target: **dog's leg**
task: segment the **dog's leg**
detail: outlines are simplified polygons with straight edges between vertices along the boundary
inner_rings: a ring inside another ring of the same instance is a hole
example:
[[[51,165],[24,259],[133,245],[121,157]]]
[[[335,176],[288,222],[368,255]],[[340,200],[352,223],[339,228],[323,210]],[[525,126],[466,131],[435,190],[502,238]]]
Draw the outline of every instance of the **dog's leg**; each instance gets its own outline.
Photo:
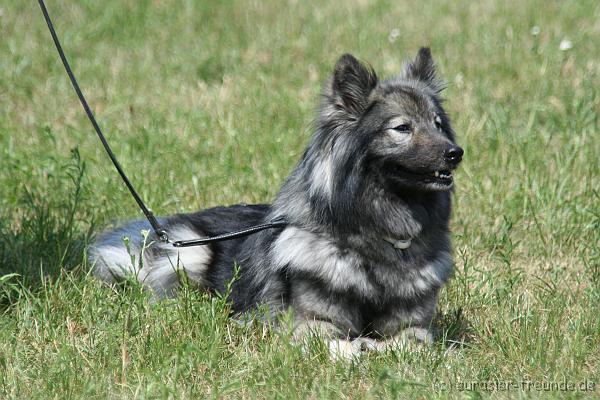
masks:
[[[363,349],[362,341],[358,340],[350,340],[347,334],[345,334],[332,323],[320,320],[300,320],[295,323],[294,332],[292,338],[294,342],[298,342],[306,346],[308,338],[312,335],[320,337],[327,343],[330,357],[334,360],[350,360],[360,355]]]
[[[365,338],[362,339],[363,349],[378,351],[386,351],[395,349],[399,349],[403,350],[416,344],[421,345],[425,344],[428,345],[433,343],[433,335],[430,330],[422,327],[414,326],[405,329],[396,335],[387,339],[381,340],[377,340]]]

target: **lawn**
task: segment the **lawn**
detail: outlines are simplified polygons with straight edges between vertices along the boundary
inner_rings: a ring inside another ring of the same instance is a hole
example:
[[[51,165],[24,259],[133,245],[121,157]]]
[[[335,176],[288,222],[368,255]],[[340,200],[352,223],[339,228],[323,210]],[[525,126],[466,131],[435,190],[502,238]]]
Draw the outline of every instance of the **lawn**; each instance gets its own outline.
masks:
[[[229,319],[227,301],[185,289],[175,300],[153,302],[135,285],[118,290],[102,287],[90,276],[84,253],[95,232],[141,214],[107,159],[69,84],[36,1],[6,0],[0,4],[0,346],[0,398],[298,398],[579,398],[600,396],[600,6],[597,1],[341,1],[233,2],[117,0],[49,1],[48,6],[77,76],[121,163],[147,203],[160,215],[240,202],[269,202],[301,155],[309,137],[322,83],[339,55],[347,51],[371,63],[381,76],[393,76],[421,45],[429,46],[448,84],[446,105],[466,156],[457,174],[452,227],[456,270],[439,301],[439,336],[433,347],[368,355],[355,363],[332,362],[319,342],[305,352],[289,344],[289,333],[258,325],[242,326]]]

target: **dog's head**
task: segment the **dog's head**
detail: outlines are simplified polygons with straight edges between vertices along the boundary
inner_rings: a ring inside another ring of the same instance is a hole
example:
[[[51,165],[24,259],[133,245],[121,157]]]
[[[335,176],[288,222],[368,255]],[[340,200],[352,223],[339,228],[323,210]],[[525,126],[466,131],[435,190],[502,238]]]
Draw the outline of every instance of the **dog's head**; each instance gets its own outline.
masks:
[[[348,153],[353,149],[353,159],[346,159],[345,170],[360,163],[361,174],[367,174],[382,184],[384,189],[400,194],[407,191],[438,191],[449,190],[453,184],[452,171],[458,167],[464,151],[456,144],[450,122],[441,104],[440,93],[444,86],[437,78],[434,64],[429,48],[421,48],[414,60],[408,62],[398,77],[380,82],[372,68],[365,65],[349,54],[343,55],[336,64],[332,77],[325,89],[325,100],[322,106],[319,122],[321,132],[328,132],[332,153]]]

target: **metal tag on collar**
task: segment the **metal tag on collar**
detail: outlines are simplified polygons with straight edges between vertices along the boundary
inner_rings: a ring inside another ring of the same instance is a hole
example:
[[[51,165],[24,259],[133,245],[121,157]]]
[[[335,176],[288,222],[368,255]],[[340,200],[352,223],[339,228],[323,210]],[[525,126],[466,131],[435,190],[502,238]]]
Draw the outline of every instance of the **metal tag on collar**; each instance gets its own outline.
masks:
[[[384,238],[384,239],[394,246],[397,249],[403,250],[407,249],[411,246],[412,242],[412,238],[404,239],[393,239],[388,237]]]

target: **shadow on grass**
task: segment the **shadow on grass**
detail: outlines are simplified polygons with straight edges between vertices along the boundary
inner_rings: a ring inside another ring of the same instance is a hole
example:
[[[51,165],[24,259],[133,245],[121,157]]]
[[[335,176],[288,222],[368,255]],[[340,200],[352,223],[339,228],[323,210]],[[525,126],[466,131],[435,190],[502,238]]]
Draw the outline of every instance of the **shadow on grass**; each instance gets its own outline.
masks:
[[[83,196],[83,182],[85,167],[77,151],[73,149],[71,161],[62,169],[63,174],[59,177],[60,195],[54,196],[26,189],[17,209],[0,219],[0,308],[12,303],[18,295],[13,291],[7,291],[6,283],[33,289],[46,279],[56,277],[64,270],[70,270],[83,264],[85,248],[91,237],[93,224],[85,221],[89,219],[81,205]]]
[[[449,348],[460,348],[468,345],[474,336],[474,333],[471,325],[464,313],[462,307],[458,307],[458,308],[450,310],[444,314],[437,317],[436,326],[440,342],[445,346]]]

